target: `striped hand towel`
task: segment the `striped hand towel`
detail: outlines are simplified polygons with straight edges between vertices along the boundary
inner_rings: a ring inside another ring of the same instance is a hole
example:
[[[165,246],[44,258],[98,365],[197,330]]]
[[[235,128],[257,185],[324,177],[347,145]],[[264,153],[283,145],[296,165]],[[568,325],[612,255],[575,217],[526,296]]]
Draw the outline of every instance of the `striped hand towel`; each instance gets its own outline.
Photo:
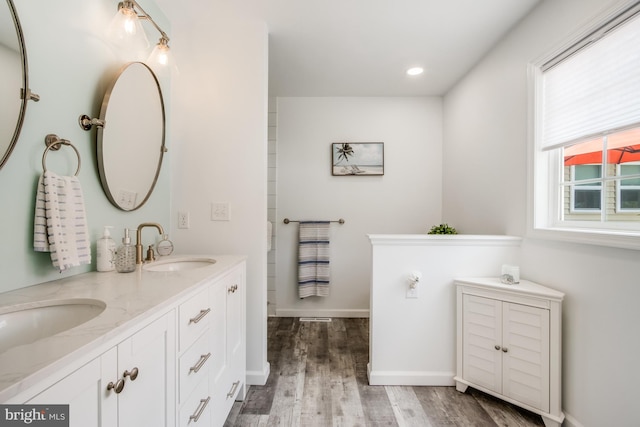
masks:
[[[45,171],[39,180],[37,189],[34,225],[34,250],[38,252],[50,252],[53,266],[58,268],[60,272],[72,267],[91,263],[91,251],[82,190],[78,178],[74,176],[59,176],[50,171]]]
[[[305,298],[311,296],[329,296],[330,271],[330,249],[329,245],[330,241],[330,221],[301,221],[299,226],[298,279],[299,298]]]

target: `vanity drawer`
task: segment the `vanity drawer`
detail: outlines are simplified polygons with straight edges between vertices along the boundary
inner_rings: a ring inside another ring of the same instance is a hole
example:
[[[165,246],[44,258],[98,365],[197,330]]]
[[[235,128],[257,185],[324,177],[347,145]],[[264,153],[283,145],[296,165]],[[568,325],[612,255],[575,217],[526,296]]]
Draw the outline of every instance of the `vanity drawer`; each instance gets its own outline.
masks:
[[[209,334],[204,334],[181,356],[178,363],[179,367],[179,402],[183,403],[202,379],[208,378],[213,357],[212,350],[210,345]]]
[[[211,316],[211,308],[209,303],[208,288],[200,292],[179,306],[179,326],[178,330],[179,336],[179,351],[183,352],[200,336],[208,329],[209,323]]]
[[[180,408],[178,417],[179,417],[178,425],[181,427],[199,427],[197,426],[207,427],[211,427],[211,409],[212,405],[208,382],[206,378],[197,384],[195,389]]]

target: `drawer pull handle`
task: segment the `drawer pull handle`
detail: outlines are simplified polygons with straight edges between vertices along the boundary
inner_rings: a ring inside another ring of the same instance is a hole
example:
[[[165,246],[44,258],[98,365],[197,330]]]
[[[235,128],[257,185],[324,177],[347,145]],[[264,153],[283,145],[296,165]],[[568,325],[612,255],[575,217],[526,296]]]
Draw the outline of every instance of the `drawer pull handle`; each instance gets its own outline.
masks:
[[[111,390],[113,389],[116,394],[118,394],[122,392],[124,388],[125,384],[125,383],[124,379],[118,379],[115,384],[113,382],[109,382],[107,386],[107,390]]]
[[[234,396],[237,389],[240,383],[240,381],[237,381],[232,384],[232,387],[230,391],[227,395],[227,398],[231,398]]]
[[[205,310],[201,310],[197,316],[189,320],[189,324],[193,323],[197,323],[203,319],[211,310],[212,309],[208,308]]]
[[[200,359],[196,365],[190,368],[189,373],[193,372],[197,373],[202,367],[206,362],[211,355],[211,351],[209,353],[205,355],[201,355]]]
[[[204,411],[210,400],[210,396],[205,399],[201,399],[197,409],[196,407],[196,412],[192,415],[189,418],[190,422],[192,420],[195,422],[197,422]]]
[[[131,371],[125,370],[123,374],[123,376],[126,380],[126,378],[128,375],[131,380],[131,381],[135,381],[138,376],[139,372],[138,368],[136,367],[134,367]]]

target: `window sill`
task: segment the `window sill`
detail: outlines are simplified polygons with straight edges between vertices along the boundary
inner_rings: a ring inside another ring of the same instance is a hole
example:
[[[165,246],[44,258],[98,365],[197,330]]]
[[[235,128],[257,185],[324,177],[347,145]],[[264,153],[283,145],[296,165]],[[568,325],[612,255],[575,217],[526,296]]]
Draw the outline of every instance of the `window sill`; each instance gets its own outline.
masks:
[[[640,232],[581,229],[553,228],[535,228],[529,230],[526,237],[537,239],[542,239],[585,244],[601,246],[636,250],[640,250]]]

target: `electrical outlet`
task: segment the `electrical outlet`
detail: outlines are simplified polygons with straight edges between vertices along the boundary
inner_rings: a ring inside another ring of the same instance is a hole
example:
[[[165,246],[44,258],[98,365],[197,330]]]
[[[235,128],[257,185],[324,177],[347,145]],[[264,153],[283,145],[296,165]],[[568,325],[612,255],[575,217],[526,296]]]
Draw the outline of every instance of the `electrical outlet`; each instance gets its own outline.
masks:
[[[135,205],[137,196],[137,192],[121,189],[118,193],[117,198],[117,202],[120,207],[125,210],[131,210],[135,208]]]
[[[211,221],[230,221],[229,203],[227,202],[216,202],[211,204]]]
[[[178,214],[178,228],[181,229],[189,229],[190,227],[189,216],[189,212],[179,211]]]
[[[417,286],[412,289],[411,287],[408,287],[406,295],[406,298],[418,298],[418,286]]]

